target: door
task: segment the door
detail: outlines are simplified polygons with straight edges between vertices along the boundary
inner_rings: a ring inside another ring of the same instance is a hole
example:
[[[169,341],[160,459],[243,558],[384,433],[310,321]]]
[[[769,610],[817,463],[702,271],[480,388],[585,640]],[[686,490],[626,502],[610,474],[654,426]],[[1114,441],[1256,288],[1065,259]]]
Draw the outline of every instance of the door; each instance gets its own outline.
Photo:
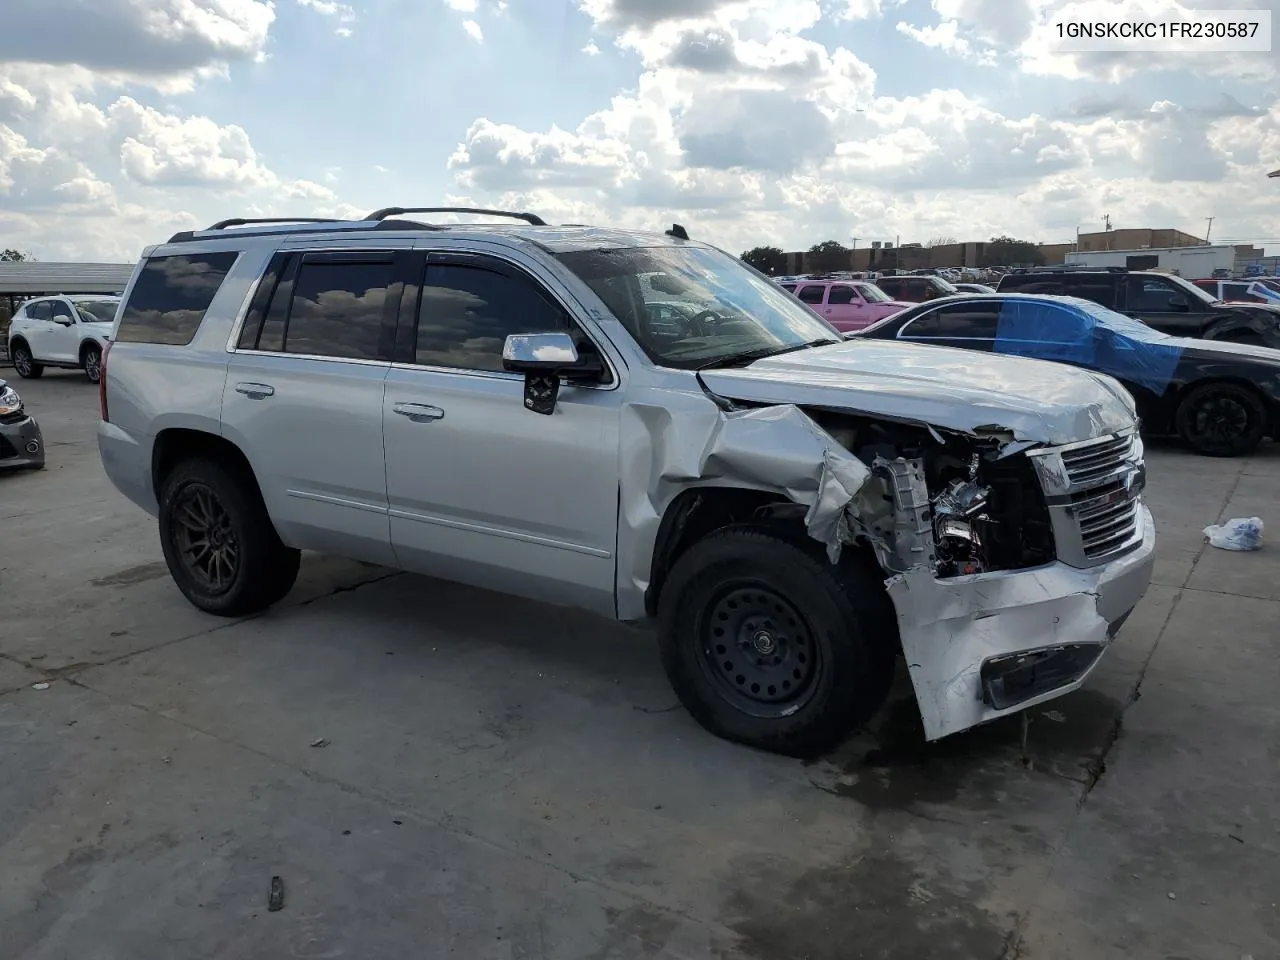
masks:
[[[64,300],[58,299],[50,302],[50,318],[51,322],[48,326],[47,341],[44,347],[47,355],[43,358],[58,363],[73,363],[78,361],[79,333],[71,306]]]
[[[618,498],[620,392],[616,382],[594,386],[562,385],[554,414],[546,417],[523,408],[524,379],[502,370],[501,353],[508,334],[569,329],[586,348],[591,345],[558,298],[518,267],[485,255],[431,255],[426,264],[420,294],[402,342],[405,362],[396,364],[388,376],[383,414],[392,543],[402,567],[487,588],[613,615]]]
[[[865,326],[870,322],[864,301],[853,286],[846,284],[832,284],[828,290],[826,304],[823,309],[825,318],[841,332],[849,332]]]
[[[1131,317],[1141,320],[1156,329],[1174,336],[1198,337],[1204,320],[1204,310],[1200,301],[1167,278],[1150,275],[1131,275],[1125,278],[1125,293],[1123,311]]]
[[[399,302],[389,291],[410,255],[386,250],[292,252],[276,256],[266,272],[229,363],[222,408],[223,433],[239,444],[253,466],[270,513],[283,539],[290,545],[394,566],[389,533],[382,431],[382,402]]]
[[[826,284],[807,284],[796,287],[796,297],[808,305],[816,312],[823,313],[827,289]]]
[[[29,302],[26,306],[26,315],[29,319],[24,332],[34,360],[40,361],[52,359],[51,352],[57,339],[51,334],[54,327],[51,318],[52,302],[48,300]]]

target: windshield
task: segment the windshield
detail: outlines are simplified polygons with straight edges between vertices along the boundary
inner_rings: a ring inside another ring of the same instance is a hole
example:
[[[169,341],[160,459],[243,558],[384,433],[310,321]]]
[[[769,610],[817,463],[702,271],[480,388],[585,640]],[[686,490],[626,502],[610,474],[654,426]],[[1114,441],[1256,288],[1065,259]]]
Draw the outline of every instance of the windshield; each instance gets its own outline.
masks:
[[[771,281],[758,277],[734,258],[718,250],[702,247],[648,247],[565,252],[557,258],[594,291],[656,364],[690,370],[740,354],[793,349],[815,342],[841,342],[841,335],[813,311]],[[676,309],[660,313],[652,308],[659,303]]]
[[[867,302],[889,302],[892,298],[887,295],[884,291],[874,284],[867,283],[856,285],[859,292]]]
[[[87,322],[113,323],[118,305],[116,301],[76,301],[74,305],[79,314],[82,321]]]

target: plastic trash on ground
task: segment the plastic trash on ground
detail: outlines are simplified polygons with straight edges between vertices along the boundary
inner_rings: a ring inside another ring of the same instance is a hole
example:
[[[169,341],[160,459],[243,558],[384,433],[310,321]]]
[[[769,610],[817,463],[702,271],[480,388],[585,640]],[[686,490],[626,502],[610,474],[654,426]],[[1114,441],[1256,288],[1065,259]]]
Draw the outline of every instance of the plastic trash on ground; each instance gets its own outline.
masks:
[[[1204,534],[1211,546],[1219,549],[1235,551],[1244,551],[1257,550],[1262,546],[1263,522],[1259,517],[1250,518],[1233,518],[1220,525],[1211,525],[1204,528]]]

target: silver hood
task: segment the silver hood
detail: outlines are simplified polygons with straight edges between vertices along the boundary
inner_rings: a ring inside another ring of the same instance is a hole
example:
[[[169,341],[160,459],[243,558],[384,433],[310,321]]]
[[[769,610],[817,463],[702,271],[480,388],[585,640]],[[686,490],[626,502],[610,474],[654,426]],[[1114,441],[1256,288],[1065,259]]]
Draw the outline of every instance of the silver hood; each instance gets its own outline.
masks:
[[[1118,382],[1107,376],[1056,363],[951,348],[856,339],[757,361],[744,368],[708,370],[700,374],[708,389],[731,399],[771,404],[792,404],[854,411],[975,434],[1010,435],[1016,441],[1056,444],[1091,439],[1133,426],[1136,420],[1132,398]]]

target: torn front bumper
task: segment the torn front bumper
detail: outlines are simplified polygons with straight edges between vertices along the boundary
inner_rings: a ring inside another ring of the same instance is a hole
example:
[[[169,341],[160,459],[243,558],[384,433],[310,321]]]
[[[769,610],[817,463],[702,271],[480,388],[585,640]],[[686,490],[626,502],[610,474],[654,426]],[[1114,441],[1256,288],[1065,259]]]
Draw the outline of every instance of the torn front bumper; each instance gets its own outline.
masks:
[[[39,425],[33,417],[27,416],[13,423],[0,423],[0,471],[21,468],[38,468],[45,464],[45,445]]]
[[[903,650],[908,664],[927,739],[934,740],[1060,696],[1079,688],[1095,667],[1121,623],[1143,596],[1151,580],[1154,563],[1155,534],[1151,514],[1143,503],[1138,507],[1141,542],[1123,555],[1104,564],[1082,569],[1059,562],[1028,570],[990,573],[939,580],[923,565],[886,581],[896,611]]]

